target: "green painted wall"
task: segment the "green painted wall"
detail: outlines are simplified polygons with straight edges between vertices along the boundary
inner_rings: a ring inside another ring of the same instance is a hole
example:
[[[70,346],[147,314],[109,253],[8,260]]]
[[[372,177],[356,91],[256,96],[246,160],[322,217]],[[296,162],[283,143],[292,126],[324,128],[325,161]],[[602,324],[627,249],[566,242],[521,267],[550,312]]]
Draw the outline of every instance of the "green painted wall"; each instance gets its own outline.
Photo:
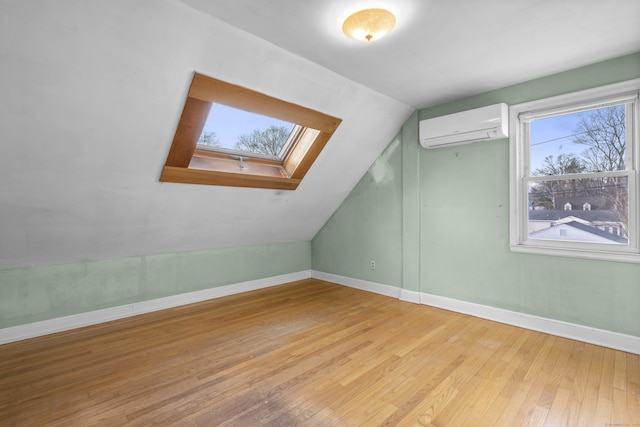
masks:
[[[296,243],[264,245],[203,251],[156,255],[62,265],[51,265],[0,271],[0,328],[24,324],[44,320],[199,290],[302,271],[311,269],[311,242]]]
[[[313,266],[314,270],[347,276],[400,287],[402,279],[402,161],[401,136],[397,135],[354,188],[349,196],[336,211],[314,238],[312,242]],[[376,261],[376,269],[372,270],[369,265],[371,260]]]
[[[420,224],[420,165],[419,161],[421,148],[418,143],[418,131],[419,123],[417,113],[414,113],[405,123],[402,129],[403,143],[402,147],[403,157],[402,208],[403,206],[402,220],[403,260],[401,273],[403,278],[402,285],[403,289],[418,292],[420,280],[420,265],[419,260],[421,243],[419,234]]]
[[[634,78],[640,77],[640,54],[635,54],[471,97],[420,111],[409,118],[402,129],[312,241],[127,258],[123,259],[0,271],[0,328],[12,326],[198,290],[311,269],[401,287],[407,290],[425,292],[628,334],[640,336],[640,264],[616,263],[511,253],[508,248],[508,142],[503,140],[426,151],[418,146],[418,120],[500,102],[513,104]],[[376,260],[376,270],[370,270],[369,261]]]
[[[402,284],[403,288],[516,311],[632,335],[640,336],[640,264],[620,263],[510,253],[509,248],[509,152],[507,139],[425,151],[418,146],[417,129],[419,120],[501,102],[514,104],[640,77],[640,57],[639,53],[519,84],[419,111],[403,125],[401,146],[404,171],[395,178],[404,182],[386,183],[382,189],[372,180],[363,180],[313,240],[313,267],[318,270],[383,283],[366,270],[351,264],[362,264],[367,260],[353,244],[343,246],[338,234],[349,233],[349,241],[367,239],[370,243],[384,246],[388,241],[397,246],[396,230],[401,230],[403,254],[400,268],[388,273]],[[401,191],[401,215],[381,215],[373,212],[377,209],[389,210],[388,205],[372,203],[372,197],[392,191],[397,199],[398,187]],[[368,245],[366,250],[391,256],[391,251]],[[372,211],[369,217],[360,219],[357,213],[365,214]]]
[[[509,251],[509,158],[508,139],[433,150],[420,150],[420,203],[421,207],[420,290],[424,292],[633,335],[640,336],[640,264],[618,263],[578,259],[518,254]],[[640,54],[635,54],[531,81],[420,111],[420,119],[427,118],[501,102],[510,105],[640,77]]]

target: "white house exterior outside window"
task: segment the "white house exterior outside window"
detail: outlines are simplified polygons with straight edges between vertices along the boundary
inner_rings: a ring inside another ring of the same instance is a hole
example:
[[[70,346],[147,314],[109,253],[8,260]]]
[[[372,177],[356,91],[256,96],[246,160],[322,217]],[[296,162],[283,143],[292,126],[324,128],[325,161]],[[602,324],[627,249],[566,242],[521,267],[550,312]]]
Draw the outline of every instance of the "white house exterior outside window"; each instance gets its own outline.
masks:
[[[640,208],[639,182],[640,146],[638,131],[640,79],[510,106],[510,249],[515,252],[632,262],[640,262],[639,222]]]

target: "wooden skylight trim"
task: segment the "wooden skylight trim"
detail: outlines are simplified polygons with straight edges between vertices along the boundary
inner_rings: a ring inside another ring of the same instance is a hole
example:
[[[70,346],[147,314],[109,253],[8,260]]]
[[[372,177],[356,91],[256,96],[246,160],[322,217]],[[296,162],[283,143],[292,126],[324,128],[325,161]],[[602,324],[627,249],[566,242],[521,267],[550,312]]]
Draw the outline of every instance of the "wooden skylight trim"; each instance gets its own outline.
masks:
[[[285,101],[245,88],[195,73],[175,135],[159,181],[168,182],[295,190],[339,125],[342,120],[305,107]],[[240,161],[230,156],[197,148],[197,142],[206,122],[212,103],[217,103],[296,124],[304,128],[282,161],[267,160],[243,156],[242,164],[245,168],[240,168]],[[310,142],[308,137],[313,129],[317,131],[317,136]]]

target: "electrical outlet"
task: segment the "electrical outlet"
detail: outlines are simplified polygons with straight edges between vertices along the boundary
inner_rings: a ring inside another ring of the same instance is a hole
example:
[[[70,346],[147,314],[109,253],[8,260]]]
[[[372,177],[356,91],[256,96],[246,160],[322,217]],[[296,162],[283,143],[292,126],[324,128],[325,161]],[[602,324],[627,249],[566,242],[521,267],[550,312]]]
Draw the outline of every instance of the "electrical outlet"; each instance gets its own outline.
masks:
[[[372,260],[370,262],[370,266],[371,270],[375,270],[376,268],[376,261]]]

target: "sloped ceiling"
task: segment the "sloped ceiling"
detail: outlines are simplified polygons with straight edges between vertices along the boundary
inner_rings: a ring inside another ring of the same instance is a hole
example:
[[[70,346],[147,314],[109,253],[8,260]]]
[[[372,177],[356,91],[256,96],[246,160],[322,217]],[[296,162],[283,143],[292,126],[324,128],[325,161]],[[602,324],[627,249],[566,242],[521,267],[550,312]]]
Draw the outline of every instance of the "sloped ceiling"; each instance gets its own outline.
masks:
[[[358,0],[293,1],[289,0],[109,0],[101,1],[69,0],[0,1],[0,269],[158,253],[307,240],[312,238],[398,131],[412,110],[637,51],[640,38],[640,2],[633,0],[474,1],[393,0],[365,2]],[[194,70],[344,119],[342,124],[298,188],[293,192],[162,183],[158,181]],[[387,37],[369,46],[346,39],[340,32],[341,21],[351,12],[366,7],[387,7],[398,15],[398,27]]]
[[[5,268],[246,245],[310,240],[397,132],[412,108],[174,0],[134,1],[0,1],[0,126],[2,138],[0,145],[0,268]],[[170,146],[194,70],[344,119],[340,127],[295,192],[164,183],[158,180]]]

